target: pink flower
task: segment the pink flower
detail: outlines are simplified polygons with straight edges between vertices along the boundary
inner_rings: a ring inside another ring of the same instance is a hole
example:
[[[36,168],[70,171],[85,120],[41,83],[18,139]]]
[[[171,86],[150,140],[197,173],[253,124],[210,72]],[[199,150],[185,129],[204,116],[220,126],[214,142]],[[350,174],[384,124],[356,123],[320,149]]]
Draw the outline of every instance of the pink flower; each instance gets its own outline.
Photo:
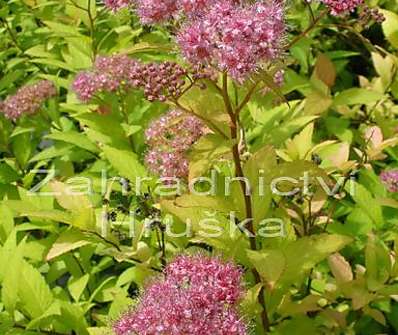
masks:
[[[234,264],[230,262],[223,262],[217,258],[204,257],[203,255],[189,256],[184,255],[176,258],[165,270],[166,277],[171,280],[177,285],[184,286],[189,290],[201,292],[202,299],[207,299],[209,302],[214,299],[223,304],[234,305],[241,297],[243,293],[243,288],[241,284],[242,278],[242,271]]]
[[[142,23],[147,24],[152,24],[169,20],[175,15],[176,15],[178,11],[177,2],[176,0],[137,0],[137,13],[140,18]]]
[[[204,256],[180,256],[165,269],[165,279],[160,279],[149,286],[145,291],[136,307],[124,315],[114,325],[114,329],[117,335],[127,335],[131,334],[144,335],[234,335],[247,335],[247,328],[244,322],[240,319],[236,309],[236,303],[242,292],[241,279],[241,270],[231,263],[226,263],[217,258],[212,258]],[[230,300],[226,299],[225,291],[232,292],[234,298]]]
[[[177,151],[187,151],[204,133],[204,125],[202,121],[195,117],[187,114],[179,110],[170,110],[167,114],[152,122],[145,132],[147,144],[153,147],[160,147],[165,146],[173,149]]]
[[[145,163],[150,172],[163,178],[173,178],[184,179],[188,176],[189,168],[189,162],[184,153],[172,150],[168,150],[164,148],[152,148],[146,153],[145,158]]]
[[[273,61],[281,55],[283,39],[285,34],[284,9],[284,1],[276,0],[259,1],[255,2],[232,0],[136,0],[136,6],[138,15],[144,24],[154,24],[176,19],[183,23],[182,28],[177,35],[177,40],[186,59],[194,65],[210,65],[222,71],[226,71],[237,80],[242,81],[265,62]]]
[[[141,68],[138,62],[124,55],[116,55],[107,57],[103,56],[98,56],[92,70],[79,73],[76,77],[72,86],[81,101],[88,102],[95,96],[103,92],[115,92],[120,89],[126,89],[135,88],[142,84]]]
[[[132,2],[132,0],[104,0],[104,3],[106,7],[114,12],[115,12],[123,8],[125,8],[131,6]]]
[[[137,13],[140,18],[142,23],[147,24],[152,24],[161,23],[173,19],[184,17],[194,17],[202,14],[217,2],[219,0],[136,0]]]
[[[333,15],[337,16],[346,14],[352,12],[359,6],[363,4],[365,2],[362,0],[321,0],[329,9],[332,15]]]
[[[34,114],[38,112],[45,101],[50,98],[57,94],[56,88],[52,82],[47,80],[42,80],[32,85],[28,85],[18,89],[14,95],[7,97],[5,101],[0,102],[0,110],[8,119],[15,120],[25,115],[30,115]]]
[[[182,13],[184,13],[186,16],[191,17],[196,16],[202,14],[217,2],[219,0],[179,0],[179,6],[178,6]]]
[[[383,183],[390,192],[398,192],[398,170],[392,170],[388,171],[384,171],[380,174],[380,178]]]
[[[227,0],[220,0],[209,9],[204,15],[197,18],[183,28],[178,35],[177,39],[183,54],[187,60],[194,64],[209,64],[217,67],[221,71],[226,71],[235,79],[241,81],[258,68],[260,63],[269,62],[278,58],[282,50],[282,43],[285,31],[284,16],[284,9],[281,3],[277,1],[259,2],[252,5],[239,5]]]
[[[179,110],[170,110],[167,114],[152,122],[145,132],[146,138],[146,142],[150,148],[145,157],[145,161],[146,165],[151,172],[164,178],[181,178],[185,179],[188,175],[189,169],[189,163],[187,157],[187,152],[194,143],[205,133],[206,129],[202,121],[195,117],[187,114]]]
[[[106,92],[114,92],[118,91],[127,92],[133,89],[139,89],[143,90],[146,97],[149,101],[153,101],[158,100],[163,102],[170,97],[178,97],[182,92],[182,88],[185,84],[185,78],[187,73],[181,66],[176,63],[170,62],[143,64],[125,55],[115,55],[111,56],[98,56],[92,70],[79,73],[76,77],[72,86],[80,100],[84,102],[88,102],[100,94]]]

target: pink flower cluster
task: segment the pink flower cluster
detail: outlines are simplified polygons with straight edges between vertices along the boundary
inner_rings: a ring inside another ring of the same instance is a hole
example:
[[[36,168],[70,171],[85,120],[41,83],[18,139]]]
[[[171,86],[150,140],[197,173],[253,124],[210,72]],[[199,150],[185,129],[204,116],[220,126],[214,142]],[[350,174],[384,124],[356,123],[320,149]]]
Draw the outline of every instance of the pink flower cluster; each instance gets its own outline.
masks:
[[[80,72],[75,79],[72,86],[77,95],[81,101],[88,102],[95,96],[102,92],[115,92],[121,89],[138,88],[141,84],[142,79],[140,74],[141,68],[138,62],[124,55],[117,55],[108,57],[101,56],[97,57],[92,71]]]
[[[185,17],[191,18],[199,16],[220,0],[135,0],[138,15],[140,18],[142,23],[147,24],[154,24],[174,19]],[[234,0],[229,0],[232,2],[237,2]]]
[[[104,92],[113,92],[122,91],[126,92],[132,89],[142,89],[147,99],[151,101],[165,101],[166,98],[179,96],[185,83],[184,79],[187,73],[180,65],[171,62],[143,64],[125,55],[116,55],[112,56],[98,56],[92,70],[79,73],[75,79],[73,84],[73,88],[80,100],[87,102]]]
[[[380,178],[383,183],[390,192],[398,192],[398,170],[392,170],[388,171],[384,171],[380,174]]]
[[[329,9],[332,15],[338,16],[347,14],[348,13],[353,12],[356,8],[364,3],[364,1],[362,0],[321,0]]]
[[[199,255],[197,256],[180,256],[165,269],[165,279],[154,282],[145,291],[138,306],[126,314],[114,324],[114,330],[117,335],[186,335],[190,334],[201,335],[247,335],[247,325],[240,319],[235,305],[244,292],[241,283],[242,272],[234,264],[224,262],[219,259]]]
[[[232,263],[223,263],[217,258],[204,257],[200,255],[197,255],[192,257],[184,256],[177,257],[165,270],[166,277],[171,278],[176,285],[181,286],[186,286],[191,290],[200,292],[203,300],[207,301],[210,305],[214,299],[219,303],[228,305],[232,305],[236,304],[243,294],[241,283],[241,278],[242,274],[241,270]]]
[[[263,63],[277,59],[282,53],[282,43],[285,31],[284,14],[284,8],[281,1],[259,1],[253,4],[245,5],[240,5],[228,0],[222,0],[214,3],[206,13],[187,23],[179,33],[177,39],[183,54],[187,60],[194,64],[209,64],[216,67],[221,71],[226,71],[235,79],[241,81],[249,74],[254,71]]]
[[[362,24],[366,26],[367,25],[371,22],[373,21],[380,24],[384,22],[386,19],[384,15],[376,8],[371,8],[367,6],[363,6],[363,8],[359,15],[359,20]]]
[[[17,90],[15,94],[6,98],[3,102],[0,102],[0,110],[8,119],[15,120],[25,115],[30,115],[34,114],[38,112],[45,101],[50,98],[57,94],[56,88],[52,82],[47,80],[42,80],[32,85],[28,85],[21,88]]]
[[[176,0],[157,0],[159,1],[151,0],[138,0],[136,5],[137,9],[137,13],[141,20],[142,24],[153,24],[159,22],[166,21],[172,19],[175,14],[177,13],[178,9]]]
[[[114,12],[115,12],[123,8],[127,8],[127,7],[131,6],[132,2],[131,0],[104,0],[104,3],[106,7]]]
[[[138,14],[143,24],[153,24],[165,21],[182,16],[186,16],[190,17],[198,15],[211,6],[216,0],[103,0],[106,7],[115,12],[123,8],[135,6]]]
[[[178,33],[177,39],[183,54],[188,61],[195,65],[210,65],[222,71],[227,71],[235,80],[244,80],[249,73],[254,71],[263,63],[271,61],[281,56],[283,40],[285,33],[284,10],[283,0],[275,0],[259,1],[254,2],[235,0],[135,0],[135,8],[143,24],[153,24],[174,19],[186,19]]]
[[[149,146],[149,150],[144,158],[147,166],[152,173],[159,175],[164,178],[186,178],[188,174],[189,163],[186,157],[186,153],[189,149],[204,133],[205,125],[197,118],[187,114],[179,110],[171,110],[170,112],[151,123],[146,132],[146,142]]]

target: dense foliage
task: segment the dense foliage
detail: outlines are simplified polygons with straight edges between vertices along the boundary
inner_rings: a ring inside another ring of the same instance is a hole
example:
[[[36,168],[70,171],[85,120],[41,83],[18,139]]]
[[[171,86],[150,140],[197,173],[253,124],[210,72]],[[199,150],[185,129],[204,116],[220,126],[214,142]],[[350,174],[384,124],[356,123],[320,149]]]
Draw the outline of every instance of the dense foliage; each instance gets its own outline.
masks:
[[[254,0],[0,0],[0,334],[161,335],[334,334],[398,334],[398,3],[394,0]]]

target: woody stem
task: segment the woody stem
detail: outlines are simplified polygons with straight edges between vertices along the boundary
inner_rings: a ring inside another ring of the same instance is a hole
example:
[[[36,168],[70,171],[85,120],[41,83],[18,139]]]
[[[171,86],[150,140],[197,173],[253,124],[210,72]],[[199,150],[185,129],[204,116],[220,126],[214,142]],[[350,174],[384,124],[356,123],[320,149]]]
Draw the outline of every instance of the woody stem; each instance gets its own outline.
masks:
[[[239,149],[238,136],[239,122],[238,115],[238,111],[233,109],[228,92],[228,78],[226,73],[223,74],[223,82],[222,93],[227,113],[230,117],[231,123],[230,128],[233,145],[232,150],[236,177],[239,178],[240,185],[243,193],[245,204],[246,218],[249,219],[247,227],[250,233],[249,241],[251,250],[257,251],[257,246],[254,228],[252,220],[253,216],[252,200],[250,192],[246,192],[246,186],[244,172],[242,166]],[[261,318],[264,330],[268,332],[270,328],[270,324],[267,311],[264,294],[264,287],[262,287],[258,296],[258,300],[263,309],[261,313]],[[262,284],[261,278],[257,270],[253,267],[252,271],[256,284]]]

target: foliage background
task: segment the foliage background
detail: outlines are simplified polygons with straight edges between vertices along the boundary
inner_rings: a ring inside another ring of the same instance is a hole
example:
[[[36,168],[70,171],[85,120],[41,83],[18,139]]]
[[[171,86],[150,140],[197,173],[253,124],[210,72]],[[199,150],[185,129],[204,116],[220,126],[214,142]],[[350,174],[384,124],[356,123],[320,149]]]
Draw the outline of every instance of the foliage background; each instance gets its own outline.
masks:
[[[60,95],[48,103],[39,115],[13,123],[0,115],[0,265],[0,334],[74,334],[85,335],[109,334],[109,323],[132,303],[137,293],[160,266],[156,234],[127,241],[123,237],[124,227],[115,227],[108,238],[101,237],[98,228],[99,216],[104,207],[122,220],[128,210],[159,210],[157,199],[150,196],[122,195],[118,182],[111,185],[104,196],[101,192],[101,170],[106,169],[108,177],[120,175],[131,180],[146,172],[140,160],[145,151],[144,131],[149,122],[169,107],[160,103],[148,103],[141,92],[130,93],[125,104],[125,113],[120,113],[120,100],[115,96],[107,97],[111,112],[105,116],[95,112],[100,106],[80,104],[71,88],[71,83],[78,72],[91,67],[96,55],[122,53],[147,61],[178,60],[168,28],[142,26],[134,15],[125,10],[113,15],[93,0],[21,0],[0,1],[0,97],[5,98],[22,85],[46,78],[56,83]],[[288,203],[270,204],[267,214],[289,220],[288,238],[264,240],[261,251],[247,253],[247,241],[186,239],[167,241],[167,258],[186,250],[199,250],[204,243],[247,267],[256,266],[268,291],[266,296],[274,333],[279,334],[357,334],[398,333],[397,197],[386,190],[378,178],[379,171],[398,167],[397,137],[398,89],[398,5],[395,0],[368,2],[382,9],[387,21],[362,29],[353,18],[346,22],[330,17],[323,19],[320,25],[298,41],[286,54],[286,81],[280,92],[256,97],[249,103],[242,116],[251,153],[257,152],[250,162],[266,169],[271,152],[263,146],[273,145],[287,172],[300,175],[300,165],[320,157],[322,171],[331,178],[356,177],[356,195],[347,193],[342,199],[317,199],[322,205],[318,210],[305,200],[290,199]],[[31,197],[27,191],[47,176],[38,169],[55,169],[58,182],[45,186],[41,191],[64,190],[67,177],[90,177],[94,182],[92,196]],[[302,1],[290,1],[288,13],[289,31],[288,41],[292,41],[311,24],[311,16]],[[207,210],[202,204],[191,208],[194,199],[182,197],[179,207],[168,201],[161,202],[162,214],[169,213],[182,220],[189,215],[199,220]],[[242,311],[252,320],[255,334],[264,332],[256,324],[258,287],[248,273],[248,295],[242,303]],[[198,145],[191,154],[195,174],[205,171],[215,158]],[[204,114],[212,116],[211,94],[206,91],[190,97]],[[311,214],[324,220],[310,234],[300,233],[300,228]],[[217,139],[210,143],[210,149],[228,147]],[[374,127],[370,137],[365,137],[370,127]],[[315,14],[322,10],[314,3]],[[280,101],[282,94],[288,102]]]

